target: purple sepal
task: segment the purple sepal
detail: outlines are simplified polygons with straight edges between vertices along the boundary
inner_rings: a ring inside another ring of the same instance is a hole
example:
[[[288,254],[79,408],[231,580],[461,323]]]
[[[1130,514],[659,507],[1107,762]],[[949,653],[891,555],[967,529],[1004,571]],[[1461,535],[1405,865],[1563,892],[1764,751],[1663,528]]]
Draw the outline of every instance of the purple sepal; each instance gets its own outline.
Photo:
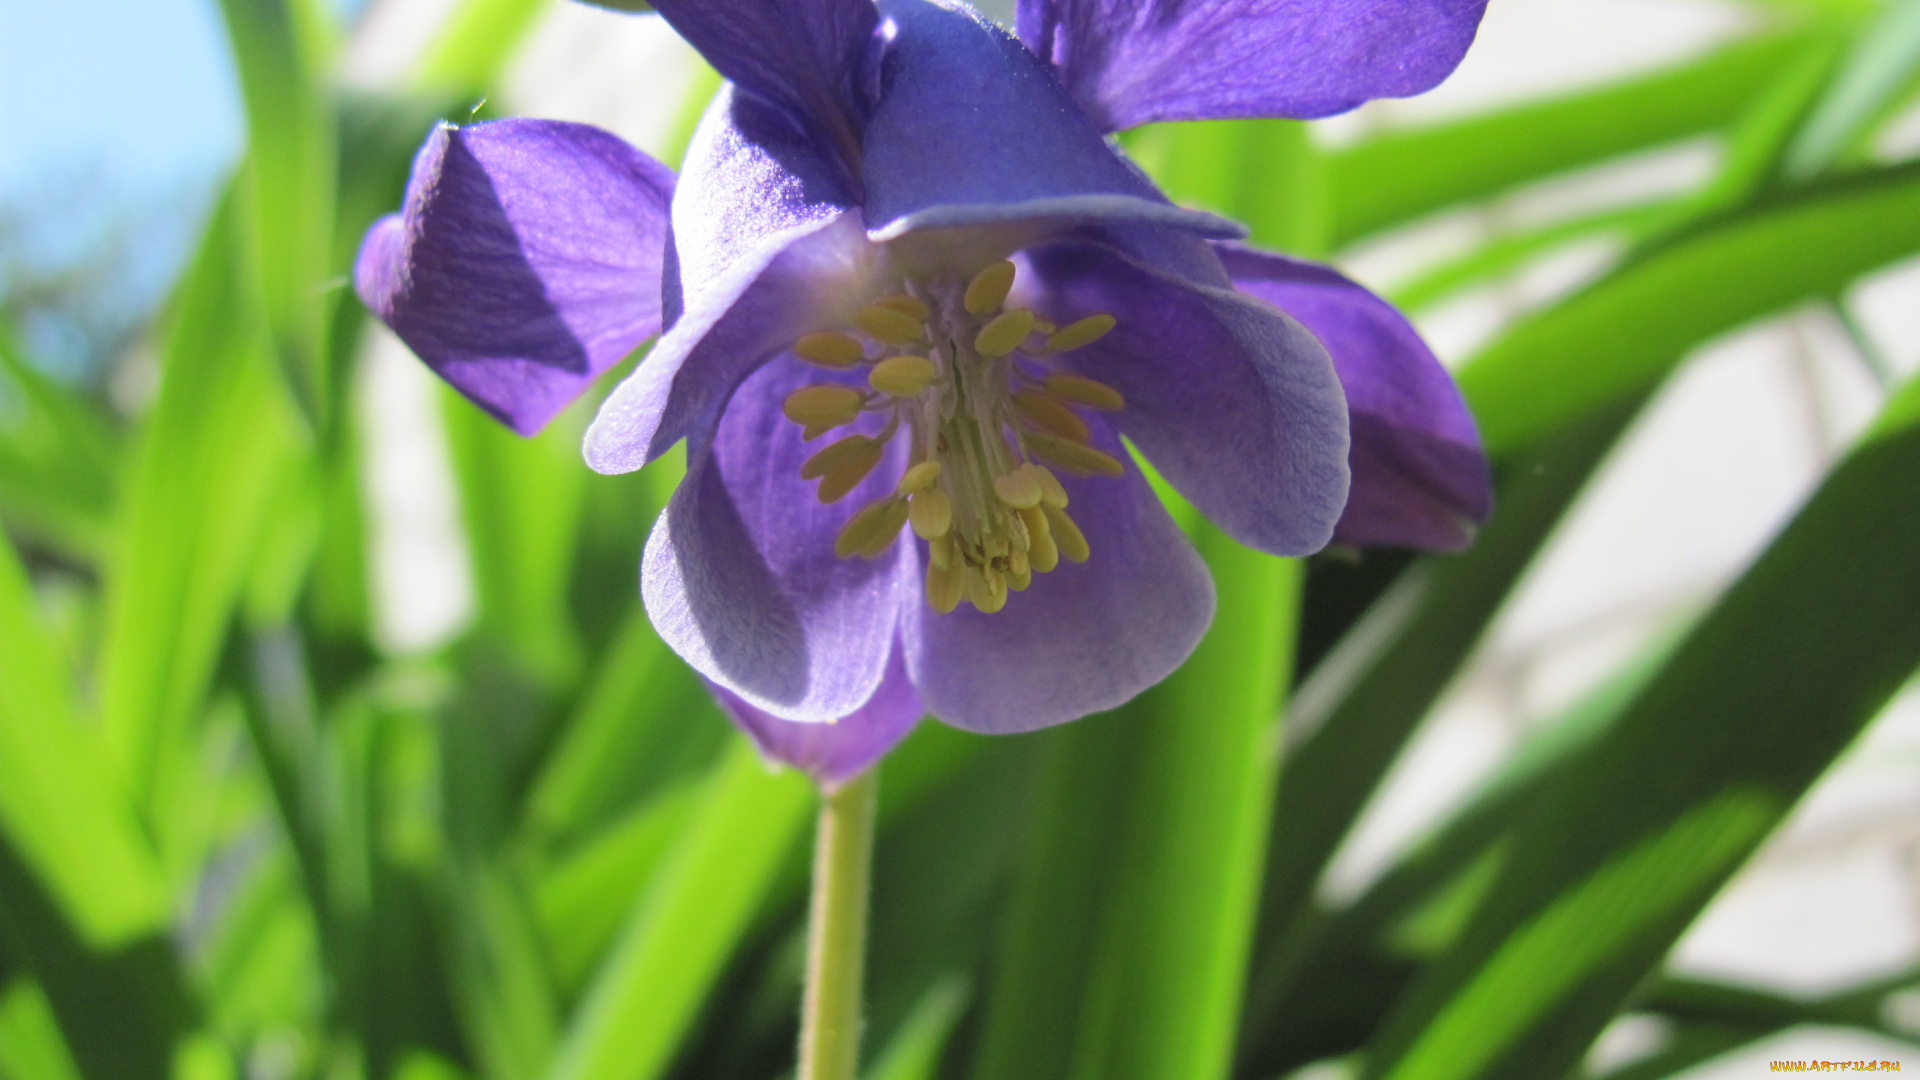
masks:
[[[969,10],[917,0],[888,0],[880,6],[892,38],[886,54],[881,101],[865,131],[864,170],[866,220],[876,240],[892,239],[914,230],[1031,222],[1043,233],[1089,223],[1133,221],[1186,229],[1217,238],[1245,235],[1238,224],[1208,214],[1175,207],[1092,127],[1042,63],[1009,35]],[[1008,229],[1005,254],[1039,238],[1034,230]]]
[[[760,364],[807,332],[843,324],[866,298],[881,252],[867,241],[857,207],[824,151],[783,123],[763,102],[725,86],[708,109],[691,145],[673,208],[672,254],[664,276],[670,325],[637,370],[608,397],[586,437],[587,462],[599,472],[616,473],[638,469],[684,437],[707,437],[735,387]]]
[[[458,390],[523,435],[534,434],[607,369],[661,329],[661,274],[674,176],[669,170],[605,131],[579,124],[511,118],[462,128],[441,126],[416,156],[403,210],[378,222],[363,242],[355,267],[355,287],[361,298],[416,354]]]
[[[864,71],[874,51],[878,16],[872,0],[662,0],[652,5],[725,79],[771,102],[832,144],[851,166],[857,154],[858,131],[865,112]]]
[[[1225,288],[1206,285],[1156,270],[1100,244],[1057,244],[1028,253],[1046,292],[1044,313],[1060,324],[1094,313],[1113,313],[1118,323],[1106,338],[1065,356],[1070,365],[1120,391],[1127,403],[1113,421],[1165,477],[1206,516],[1241,543],[1273,554],[1300,555],[1319,550],[1330,539],[1348,497],[1348,420],[1339,382],[1326,351],[1303,326],[1267,305]]]
[[[965,604],[946,616],[933,611],[917,589],[904,620],[908,669],[928,709],[948,725],[990,734],[1030,731],[1115,707],[1165,678],[1189,656],[1212,620],[1216,598],[1208,569],[1136,468],[1120,478],[1061,479],[1069,494],[1068,512],[1088,539],[1093,553],[1086,563],[1061,562],[1052,572],[1034,575],[1029,590],[1011,594],[1004,609],[988,616]],[[1125,461],[1127,453],[1104,424],[1096,424],[1094,445]]]
[[[780,413],[782,402],[793,389],[828,378],[798,360],[782,359],[761,367],[736,392],[710,442],[700,436],[689,442],[689,471],[650,535],[641,571],[644,604],[661,637],[701,674],[772,715],[788,720],[825,721],[852,713],[872,696],[884,673],[902,602],[917,592],[918,560],[908,544],[894,544],[876,559],[838,558],[833,543],[847,519],[872,500],[888,495],[904,467],[906,440],[894,439],[885,461],[854,491],[836,504],[822,505],[800,472],[803,462],[827,442],[802,443],[800,430]]]
[[[1472,417],[1451,378],[1406,319],[1390,304],[1326,266],[1230,245],[1219,245],[1219,255],[1240,290],[1269,303],[1304,323],[1329,350],[1347,396],[1352,434],[1352,492],[1335,532],[1335,542],[1358,546],[1402,546],[1444,551],[1465,548],[1493,508],[1491,475]]]
[[[864,772],[912,732],[925,712],[905,670],[903,654],[896,644],[885,675],[870,700],[850,714],[827,722],[800,722],[780,719],[755,707],[720,685],[708,683],[725,712],[753,741],[765,758],[802,770],[824,787],[835,786]]]
[[[1269,117],[1317,118],[1345,111],[1373,98],[1410,96],[1433,88],[1457,66],[1474,37],[1486,4],[1483,0],[1020,0],[1017,21],[1020,38],[1038,55],[1052,62],[1061,81],[1101,130],[1121,130],[1153,121]]]

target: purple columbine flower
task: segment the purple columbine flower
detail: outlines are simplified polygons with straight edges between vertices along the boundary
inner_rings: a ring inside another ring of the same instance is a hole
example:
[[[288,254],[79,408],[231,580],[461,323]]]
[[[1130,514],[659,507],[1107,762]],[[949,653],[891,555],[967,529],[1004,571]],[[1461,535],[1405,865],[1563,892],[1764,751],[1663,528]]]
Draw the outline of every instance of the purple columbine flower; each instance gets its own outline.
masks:
[[[959,4],[901,0],[655,0],[654,5],[729,81],[707,111],[680,177],[608,134],[582,125],[517,119],[436,131],[418,156],[403,211],[372,229],[356,267],[359,294],[436,372],[519,432],[535,432],[600,373],[658,332],[648,358],[607,400],[587,437],[586,459],[604,473],[637,469],[684,438],[689,472],[653,531],[643,561],[643,598],[660,635],[704,676],[763,750],[832,784],[871,765],[926,712],[982,733],[1029,730],[1121,704],[1180,665],[1210,623],[1215,599],[1207,570],[1132,463],[1123,436],[1207,517],[1244,544],[1288,556],[1340,542],[1458,548],[1490,510],[1487,468],[1471,421],[1446,373],[1397,311],[1330,269],[1240,247],[1236,224],[1171,204],[1104,136],[1150,120],[1320,115],[1432,87],[1455,66],[1475,33],[1485,0],[1022,0],[1017,40]]]

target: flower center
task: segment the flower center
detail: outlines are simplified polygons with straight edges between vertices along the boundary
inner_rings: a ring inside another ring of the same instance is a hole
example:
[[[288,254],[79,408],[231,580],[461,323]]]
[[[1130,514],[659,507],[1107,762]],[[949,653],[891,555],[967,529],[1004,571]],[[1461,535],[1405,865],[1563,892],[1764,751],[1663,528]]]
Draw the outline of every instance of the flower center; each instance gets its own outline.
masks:
[[[1033,574],[1053,570],[1062,558],[1081,563],[1091,555],[1087,539],[1067,512],[1068,497],[1054,470],[1078,477],[1124,475],[1123,462],[1090,445],[1091,431],[1080,410],[1118,411],[1124,403],[1119,392],[1095,380],[1055,370],[1052,358],[1096,341],[1116,325],[1113,316],[1100,313],[1059,328],[1023,308],[1005,308],[1017,269],[1006,260],[987,267],[966,283],[909,281],[902,294],[886,296],[856,314],[854,332],[831,330],[804,335],[792,347],[797,357],[840,372],[865,366],[869,390],[836,382],[805,387],[788,396],[783,410],[810,441],[872,412],[886,416],[878,435],[851,434],[827,445],[802,464],[801,477],[818,481],[821,502],[838,502],[871,473],[896,434],[910,438],[909,465],[892,494],[866,505],[848,521],[834,544],[839,557],[875,557],[887,550],[907,524],[928,544],[926,595],[934,609],[949,614],[964,599],[986,614],[1003,609],[1009,592],[1027,589]]]

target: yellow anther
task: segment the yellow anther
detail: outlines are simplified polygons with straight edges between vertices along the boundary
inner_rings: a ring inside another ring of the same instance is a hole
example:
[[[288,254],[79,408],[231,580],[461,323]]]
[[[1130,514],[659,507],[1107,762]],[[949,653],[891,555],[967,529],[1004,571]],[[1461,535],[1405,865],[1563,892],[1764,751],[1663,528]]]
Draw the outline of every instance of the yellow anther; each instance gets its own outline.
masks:
[[[909,468],[903,475],[896,488],[897,493],[903,495],[911,495],[929,490],[941,474],[942,466],[938,461],[923,461]]]
[[[1010,292],[1015,279],[1016,267],[1011,261],[1002,260],[980,271],[970,282],[963,297],[963,303],[967,312],[974,315],[982,315],[995,310],[1003,304]]]
[[[954,542],[950,537],[929,542],[929,564],[944,570],[954,564]]]
[[[937,369],[931,360],[918,356],[896,356],[881,361],[870,371],[869,382],[876,391],[895,397],[911,397],[919,394],[936,377]]]
[[[1028,433],[1023,440],[1029,452],[1059,467],[1070,474],[1081,476],[1103,475],[1113,477],[1124,475],[1125,467],[1121,462],[1106,453],[1082,444],[1039,433]]]
[[[839,332],[825,331],[804,335],[793,345],[793,352],[802,359],[818,365],[834,369],[846,369],[854,366],[864,358],[864,347],[857,339]]]
[[[796,390],[786,398],[783,407],[783,414],[791,420],[806,427],[832,427],[847,423],[858,416],[867,396],[861,391],[852,387],[833,385],[813,385]]]
[[[831,504],[846,496],[870,474],[881,458],[881,444],[875,441],[871,453],[845,461],[822,475],[818,491],[819,501],[823,504]]]
[[[818,438],[838,425],[804,425],[803,430],[803,442],[810,442]]]
[[[998,315],[978,332],[975,339],[975,348],[981,355],[998,358],[1009,354],[1023,342],[1031,330],[1034,314],[1028,309],[1015,309]]]
[[[952,526],[952,504],[947,494],[937,489],[914,494],[909,501],[909,519],[915,533],[923,539],[936,540],[948,534]]]
[[[1061,552],[1050,533],[1034,535],[1031,540],[1028,557],[1031,570],[1036,573],[1050,572],[1057,567]]]
[[[1044,467],[1031,462],[1022,467],[1031,472],[1042,490],[1042,502],[1063,510],[1068,504],[1068,495],[1058,479]]]
[[[1054,396],[1105,411],[1115,411],[1124,408],[1124,399],[1118,391],[1098,381],[1080,376],[1056,373],[1048,376],[1045,382],[1045,390]]]
[[[997,570],[968,567],[965,573],[967,597],[980,612],[992,615],[1004,608],[1008,595],[1005,579]]]
[[[996,493],[1003,502],[1017,509],[1025,509],[1040,505],[1042,493],[1039,483],[1030,473],[1017,469],[1009,473],[995,478],[993,484]]]
[[[1085,422],[1057,400],[1037,390],[1027,389],[1014,394],[1012,402],[1015,411],[1032,424],[1044,430],[1076,442],[1086,442],[1091,434]]]
[[[879,460],[884,444],[873,438],[862,435],[851,435],[834,442],[812,455],[802,466],[800,476],[806,480],[817,479],[853,463],[869,459],[868,468]]]
[[[878,299],[874,304],[895,310],[915,320],[923,323],[929,318],[931,311],[928,305],[916,298],[905,294],[895,294]]]
[[[921,338],[926,331],[922,321],[902,312],[880,304],[874,304],[862,309],[854,317],[858,327],[876,340],[892,345],[901,345]]]
[[[834,551],[839,558],[847,558],[857,555],[870,558],[878,555],[895,539],[907,516],[907,508],[903,500],[889,497],[870,504],[854,514],[837,536]]]
[[[1043,317],[1035,316],[1031,332],[1050,337],[1058,329],[1057,325]]]
[[[1090,550],[1087,540],[1077,525],[1064,511],[1042,504],[1049,523],[1051,542],[1058,546],[1059,555],[1074,563],[1083,563],[1090,557]]]
[[[1010,568],[1006,576],[1008,590],[1015,592],[1023,592],[1030,586],[1033,571],[1025,566],[1018,568]]]
[[[1105,313],[1088,316],[1049,334],[1046,344],[1050,351],[1063,352],[1081,348],[1098,340],[1111,331],[1116,324],[1114,316]]]
[[[926,591],[929,604],[940,614],[949,614],[956,609],[966,591],[968,575],[964,567],[951,563],[941,565],[929,563],[926,575]]]

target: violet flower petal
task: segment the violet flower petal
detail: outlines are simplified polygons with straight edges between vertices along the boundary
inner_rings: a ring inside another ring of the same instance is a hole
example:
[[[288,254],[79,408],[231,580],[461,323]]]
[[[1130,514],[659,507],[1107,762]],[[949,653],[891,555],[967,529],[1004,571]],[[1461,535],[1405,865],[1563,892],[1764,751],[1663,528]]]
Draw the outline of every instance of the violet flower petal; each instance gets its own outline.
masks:
[[[684,437],[710,432],[733,389],[760,364],[807,332],[847,321],[880,262],[880,250],[867,242],[859,213],[830,159],[809,139],[792,131],[768,105],[728,85],[716,96],[692,142],[673,208],[672,250],[664,285],[670,326],[637,369],[608,398],[586,437],[585,455],[590,466],[607,474],[636,470]]]
[[[889,494],[905,463],[906,440],[893,440],[887,459],[843,501],[822,506],[800,467],[826,440],[803,445],[799,429],[781,415],[782,402],[795,388],[833,378],[790,357],[762,366],[735,393],[710,443],[699,437],[689,443],[689,471],[651,533],[643,560],[642,593],[650,617],[664,640],[700,673],[762,710],[784,720],[823,721],[850,714],[869,700],[882,678],[904,598],[918,593],[917,559],[910,545],[894,544],[877,559],[836,558],[833,541],[851,515],[872,500]]]
[[[1201,512],[1242,544],[1279,555],[1304,555],[1325,546],[1348,498],[1348,417],[1339,382],[1327,352],[1303,326],[1271,307],[1226,288],[1204,285],[1151,268],[1102,245],[1077,243],[1052,245],[1027,254],[1039,280],[1042,312],[1061,324],[1100,311],[1117,317],[1116,329],[1096,343],[1064,356],[1069,365],[1120,390],[1127,405],[1113,416],[1116,425]]]
[[[866,129],[864,168],[866,218],[875,240],[890,240],[916,230],[1027,223],[1029,229],[1005,228],[998,257],[1073,224],[1124,221],[1164,225],[1227,239],[1245,234],[1239,225],[1213,215],[1175,207],[1092,128],[1043,63],[1002,30],[967,9],[914,0],[886,0],[880,7],[894,36],[887,52],[882,97]]]
[[[1070,496],[1067,510],[1088,538],[1092,557],[1082,565],[1063,561],[1051,573],[1035,574],[1028,591],[1012,594],[1003,610],[987,616],[964,604],[952,614],[937,614],[917,594],[904,622],[908,669],[928,709],[946,723],[983,734],[1028,731],[1116,707],[1166,677],[1190,655],[1212,620],[1215,602],[1213,583],[1203,561],[1169,516],[1136,468],[1122,478],[1061,479]],[[1094,444],[1124,460],[1125,452],[1111,432],[1097,424]]]
[[[859,124],[864,118],[863,71],[873,50],[878,15],[871,0],[662,0],[652,6],[729,81],[777,105],[794,118],[810,124],[852,162],[856,160]]]
[[[829,722],[798,722],[776,718],[715,683],[709,685],[726,713],[754,742],[764,757],[802,770],[828,788],[863,773],[914,730],[925,711],[907,675],[902,651],[896,642],[885,676],[871,698],[852,713]]]
[[[1335,542],[1360,546],[1387,545],[1451,551],[1467,546],[1493,506],[1491,476],[1474,421],[1453,381],[1408,321],[1393,306],[1328,267],[1234,246],[1221,245],[1219,255],[1240,290],[1274,305],[1305,324],[1330,351],[1347,397],[1352,434],[1350,499],[1335,532]]]
[[[1101,130],[1119,130],[1154,121],[1266,117],[1316,118],[1342,112],[1372,98],[1410,96],[1433,88],[1456,67],[1476,34],[1486,0],[1020,0],[1017,23],[1021,39],[1054,65],[1062,82]]]
[[[600,374],[661,328],[660,284],[673,176],[669,170],[607,132],[581,124],[510,118],[463,128],[443,126],[432,134],[416,157],[403,208],[371,229],[356,260],[355,281],[360,298],[424,361],[465,395],[525,436],[537,432]]]

